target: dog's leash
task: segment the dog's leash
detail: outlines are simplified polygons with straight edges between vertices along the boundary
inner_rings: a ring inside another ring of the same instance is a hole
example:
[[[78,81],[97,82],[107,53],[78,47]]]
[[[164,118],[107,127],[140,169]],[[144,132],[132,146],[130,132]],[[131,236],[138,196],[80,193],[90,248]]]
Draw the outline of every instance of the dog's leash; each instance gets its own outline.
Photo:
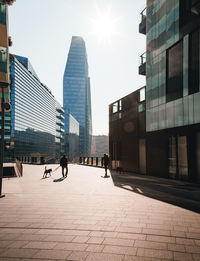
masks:
[[[51,172],[54,172],[61,166],[59,165],[56,169]]]

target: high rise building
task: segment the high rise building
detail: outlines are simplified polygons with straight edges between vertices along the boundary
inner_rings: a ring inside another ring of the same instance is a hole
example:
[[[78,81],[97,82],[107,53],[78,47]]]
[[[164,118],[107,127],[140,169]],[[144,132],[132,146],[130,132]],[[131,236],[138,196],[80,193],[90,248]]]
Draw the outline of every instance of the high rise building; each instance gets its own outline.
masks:
[[[111,104],[109,110],[110,127],[109,132],[110,151],[113,168],[120,167],[126,170],[148,175],[200,182],[200,165],[199,161],[200,155],[200,62],[200,0],[147,0],[147,6],[141,14],[142,18],[139,28],[140,33],[146,35],[146,52],[141,57],[141,64],[139,68],[139,73],[146,76],[146,88],[143,88]]]
[[[5,113],[2,113],[2,98],[4,98],[4,103],[8,103],[10,102],[10,98],[9,77],[9,51],[8,49],[11,44],[11,40],[8,36],[8,31],[7,27],[8,23],[8,13],[7,2],[9,1],[3,1],[6,3],[0,3],[0,140],[1,138],[1,133],[4,128],[4,141],[0,141],[5,144],[3,145],[9,144],[10,140],[10,132],[9,128],[10,122],[10,113],[8,110],[4,109]],[[2,127],[4,125],[3,129]]]
[[[146,62],[143,63],[143,74],[146,75],[146,127],[148,143],[151,151],[148,156],[148,161],[152,163],[148,171],[150,174],[159,175],[164,172],[166,177],[171,177],[181,179],[200,180],[200,167],[199,163],[200,139],[200,67],[199,63],[200,59],[200,4],[199,0],[147,0],[146,14],[142,14],[142,20],[140,26],[140,32],[146,35]]]
[[[11,123],[7,127],[8,135],[12,142],[11,146],[5,150],[5,157],[8,162],[16,158],[23,162],[34,163],[40,163],[44,161],[49,162],[55,162],[56,158],[60,156],[56,152],[56,148],[62,148],[62,120],[65,118],[61,115],[63,111],[61,107],[47,86],[41,83],[29,61],[28,58],[15,55],[10,55],[10,87],[11,91],[10,95],[11,99],[11,110],[10,115],[5,115],[5,118]]]
[[[90,156],[97,157],[104,157],[102,156],[106,153],[107,155],[109,152],[109,139],[107,135],[93,135],[92,138],[92,149],[91,153],[92,155]]]
[[[67,121],[68,125],[68,129],[66,130],[65,137],[65,151],[68,157],[69,161],[78,162],[79,154],[79,124],[77,120],[69,113],[67,114],[65,114],[65,121]]]
[[[80,139],[80,148],[79,150],[80,156],[90,156],[91,144],[92,126],[91,105],[90,80],[88,76],[88,66],[86,49],[84,40],[80,37],[76,36],[73,36],[72,39],[65,70],[63,80],[63,105],[65,112],[66,116],[70,113],[74,118],[78,121],[80,129],[79,135]],[[66,135],[69,128],[69,117],[66,117],[65,123],[65,133]]]

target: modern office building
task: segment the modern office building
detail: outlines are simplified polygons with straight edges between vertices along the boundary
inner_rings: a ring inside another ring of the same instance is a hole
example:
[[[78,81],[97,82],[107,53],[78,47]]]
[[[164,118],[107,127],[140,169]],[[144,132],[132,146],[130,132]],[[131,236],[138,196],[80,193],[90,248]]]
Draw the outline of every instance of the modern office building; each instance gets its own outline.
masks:
[[[8,21],[7,5],[2,3],[0,3],[0,124],[0,138],[1,140],[2,126],[2,107],[1,109],[2,101],[2,97],[4,98],[4,102],[6,103],[10,103],[10,98],[9,77],[9,51],[8,49],[11,44],[11,39],[8,35],[8,31],[7,27]],[[11,119],[9,110],[5,110],[4,116],[4,145],[9,146],[10,142],[10,121]],[[1,141],[1,147],[3,142],[3,141]]]
[[[65,152],[68,157],[68,160],[71,162],[78,162],[79,156],[79,131],[80,127],[78,122],[70,113],[66,113],[68,114],[65,114],[65,122],[67,122],[67,126],[65,136]]]
[[[56,156],[56,136],[58,132],[56,129],[58,127],[56,115],[56,107],[58,112],[59,109],[57,106],[58,104],[48,87],[41,83],[29,61],[28,58],[15,55],[10,55],[10,71],[11,93],[11,116],[10,133],[12,145],[6,152],[7,159],[9,160],[17,158],[23,162],[32,163],[55,162]],[[63,113],[60,110],[59,113]]]
[[[88,76],[88,66],[86,50],[85,43],[82,38],[77,36],[73,36],[72,39],[65,70],[63,80],[63,105],[65,112],[65,134],[67,134],[68,126],[69,123],[67,115],[70,113],[78,122],[80,127],[80,148],[79,150],[80,156],[90,156],[91,144],[92,126],[91,105],[90,80]]]
[[[145,112],[145,87],[144,87],[132,93],[109,105],[109,146],[112,168],[115,169],[120,167],[125,171],[146,174],[146,136],[145,121],[146,117]]]
[[[60,103],[56,102],[56,159],[58,163],[61,157],[64,153],[65,152],[64,149],[64,111]]]
[[[199,77],[200,73],[199,66],[200,54],[199,50],[200,46],[200,2],[197,0],[175,0],[171,1],[167,0],[160,1],[156,0],[147,0],[147,5],[146,14],[142,16],[142,21],[140,25],[140,32],[146,34],[146,61],[144,74],[146,74],[146,127],[148,143],[151,148],[151,152],[147,156],[148,173],[153,175],[200,181],[200,166],[199,162],[200,154],[200,84]]]
[[[93,135],[92,138],[92,147],[91,156],[94,157],[103,157],[104,153],[109,154],[109,139],[107,135]]]
[[[119,166],[126,170],[148,175],[186,180],[200,182],[200,79],[200,68],[199,64],[200,56],[200,2],[196,0],[147,0],[147,7],[142,13],[142,18],[139,28],[140,33],[146,34],[146,52],[141,57],[141,64],[139,68],[139,73],[146,76],[146,104],[134,104],[135,98],[138,102],[137,91],[118,101],[110,105],[110,152],[114,169]],[[123,117],[127,119],[128,129],[132,130],[129,136],[126,132],[125,124]]]

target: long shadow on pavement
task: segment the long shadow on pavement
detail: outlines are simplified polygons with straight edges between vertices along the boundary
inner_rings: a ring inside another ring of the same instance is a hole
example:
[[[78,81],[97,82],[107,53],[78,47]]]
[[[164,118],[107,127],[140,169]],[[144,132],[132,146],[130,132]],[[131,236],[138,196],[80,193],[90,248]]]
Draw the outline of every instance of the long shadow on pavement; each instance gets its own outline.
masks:
[[[53,182],[60,182],[64,181],[65,178],[61,178],[57,179],[54,179]]]
[[[144,176],[135,174],[119,173],[111,170],[110,172],[115,186],[128,190],[135,193],[155,199],[168,203],[190,210],[200,213],[200,185],[191,183],[174,180],[170,180],[162,178],[158,178],[150,176]]]

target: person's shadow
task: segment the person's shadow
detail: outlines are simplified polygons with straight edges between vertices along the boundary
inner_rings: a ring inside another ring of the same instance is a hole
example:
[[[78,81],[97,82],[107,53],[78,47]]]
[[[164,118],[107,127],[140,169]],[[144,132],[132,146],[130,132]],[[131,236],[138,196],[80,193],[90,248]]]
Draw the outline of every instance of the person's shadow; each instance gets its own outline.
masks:
[[[55,179],[54,178],[53,182],[61,182],[67,177],[61,177],[63,178]]]

